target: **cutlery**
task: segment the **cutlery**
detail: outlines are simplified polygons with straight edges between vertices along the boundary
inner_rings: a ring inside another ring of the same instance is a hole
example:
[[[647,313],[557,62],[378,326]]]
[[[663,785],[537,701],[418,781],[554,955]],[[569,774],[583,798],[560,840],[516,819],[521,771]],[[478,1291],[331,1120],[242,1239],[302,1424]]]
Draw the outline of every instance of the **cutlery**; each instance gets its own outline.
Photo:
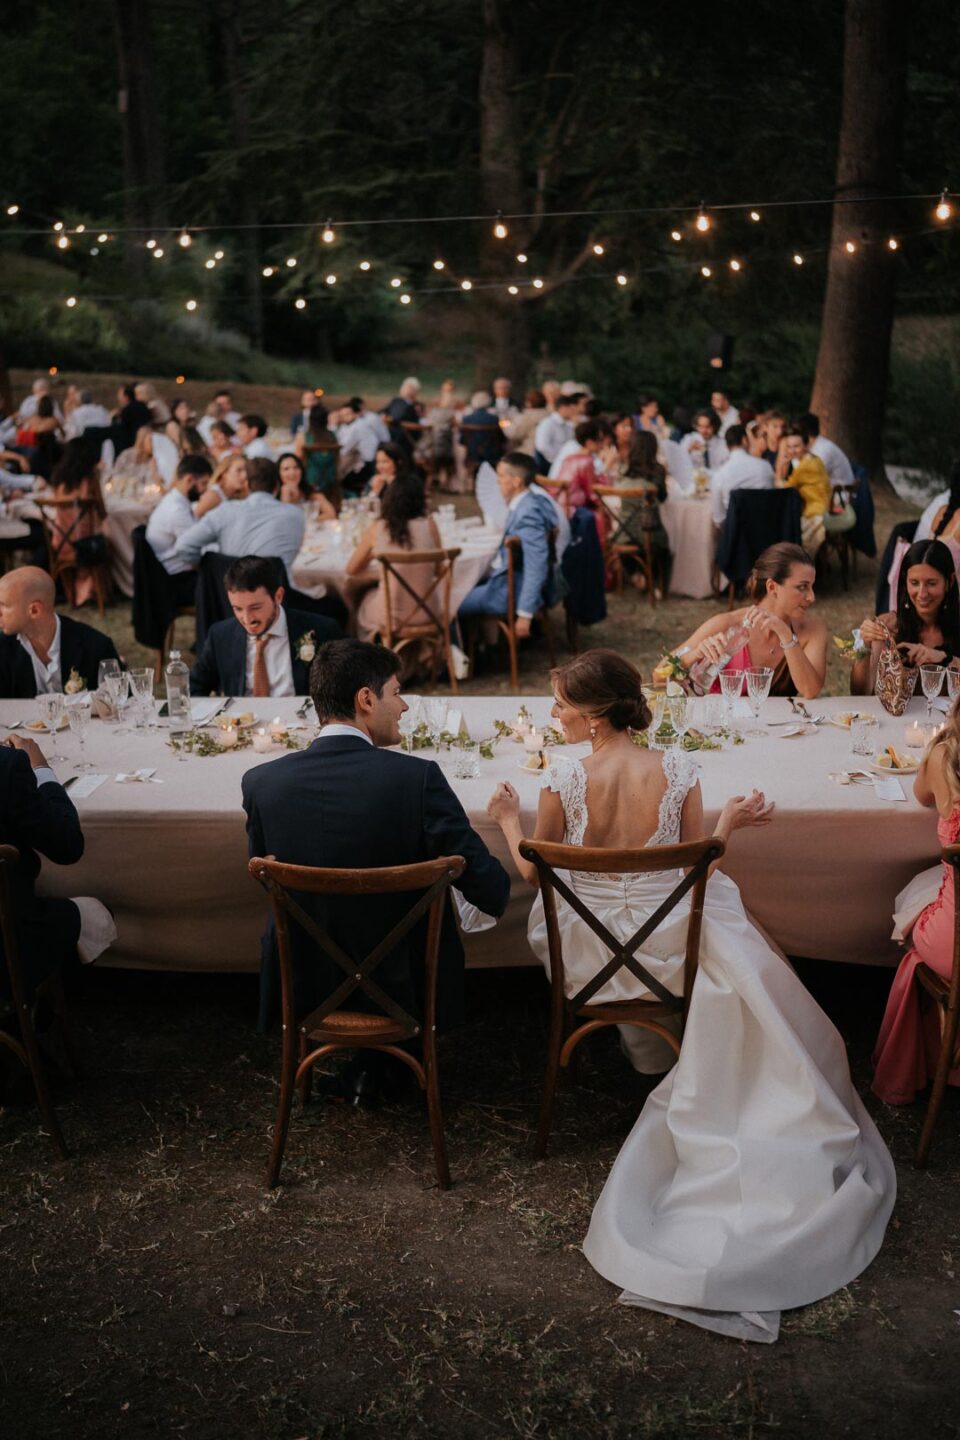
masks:
[[[17,721],[2,724],[4,728],[10,731],[21,728],[25,722],[21,719],[15,720]]]

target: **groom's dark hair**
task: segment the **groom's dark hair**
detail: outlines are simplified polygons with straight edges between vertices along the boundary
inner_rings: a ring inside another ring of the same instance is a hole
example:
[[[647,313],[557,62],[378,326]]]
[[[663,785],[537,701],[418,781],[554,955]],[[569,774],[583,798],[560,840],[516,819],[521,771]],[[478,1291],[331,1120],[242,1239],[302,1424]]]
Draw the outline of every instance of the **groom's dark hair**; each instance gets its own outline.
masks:
[[[321,724],[334,721],[353,722],[355,714],[357,693],[364,688],[370,688],[379,698],[387,681],[400,671],[401,663],[396,653],[384,647],[352,639],[329,640],[320,646],[312,663],[309,681],[311,697]]]

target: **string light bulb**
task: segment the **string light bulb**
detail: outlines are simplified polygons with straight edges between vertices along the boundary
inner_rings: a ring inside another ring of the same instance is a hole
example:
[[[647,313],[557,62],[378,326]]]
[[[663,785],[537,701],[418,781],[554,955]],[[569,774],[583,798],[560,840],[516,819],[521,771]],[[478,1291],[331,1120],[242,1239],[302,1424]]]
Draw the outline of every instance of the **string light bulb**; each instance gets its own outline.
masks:
[[[711,225],[710,219],[706,213],[703,203],[701,202],[695,223],[696,230],[701,233],[705,233],[710,229]]]
[[[109,235],[105,232],[98,235],[98,243],[103,244],[107,243],[109,239]]]
[[[224,259],[224,250],[218,250],[214,252],[214,259],[219,262]]]
[[[65,234],[61,234],[56,243],[58,248],[62,250],[69,248],[70,243],[69,239]]]
[[[183,229],[178,237],[178,244],[185,249],[190,248],[193,242],[192,237],[187,230]]]
[[[605,252],[605,247],[599,243],[595,243],[592,248],[594,256],[602,256]]]
[[[888,250],[895,251],[899,249],[899,241],[894,237],[890,237],[887,242]]]
[[[275,267],[269,265],[262,268],[262,276],[265,278],[271,278],[275,273]]]
[[[185,309],[189,312],[193,312],[197,310],[198,306],[198,302],[194,299],[190,299],[185,302]]]
[[[736,259],[731,259],[730,264],[730,269],[735,272],[740,272],[742,266],[740,261]]]
[[[508,294],[515,295],[519,294],[519,287],[512,284],[507,287],[508,289]]]
[[[701,267],[700,273],[703,278],[710,278],[712,275],[712,270],[710,266],[705,265]]]
[[[83,234],[86,228],[84,224],[80,224],[75,227],[75,234]]]
[[[297,266],[298,262],[297,257],[290,256],[286,260],[286,264],[287,268],[293,269]]]
[[[678,230],[674,229],[671,233],[671,237],[673,241],[678,242],[682,241],[682,233]]]
[[[359,270],[366,272],[371,269],[371,262],[364,260],[359,263]]]
[[[337,282],[337,278],[336,274],[330,273],[325,276],[325,283],[329,286],[334,286]]]
[[[391,287],[396,289],[400,288],[402,284],[402,280],[398,277],[393,277],[390,282]]]
[[[161,247],[157,247],[152,251],[153,258],[158,259],[162,259],[164,255],[164,251]]]
[[[90,255],[95,257],[100,253],[99,246],[92,246],[89,251]]]
[[[749,212],[749,218],[752,222],[757,223],[762,219],[760,212],[754,209]]]
[[[71,296],[66,299],[66,304],[68,308],[74,308],[77,304],[77,300],[75,296]]]
[[[793,263],[798,267],[804,265],[804,259],[802,255],[796,252],[793,256]]]
[[[400,303],[404,305],[409,305],[411,302],[411,296],[407,293],[403,293],[400,297]]]
[[[628,278],[625,274],[621,273],[616,276],[617,282],[620,286],[626,286],[628,282]]]
[[[10,204],[6,209],[6,213],[10,218],[18,214],[20,208],[18,204]]]
[[[543,282],[542,278],[536,277],[532,282],[533,287],[538,290],[543,288]]]
[[[56,376],[59,372],[58,371],[58,367],[54,365],[49,367],[48,374],[52,377]]]
[[[438,272],[445,270],[445,264],[444,260],[438,258],[433,261],[433,269]]]
[[[523,264],[528,263],[528,257],[526,253],[521,252],[517,254],[516,259],[518,263]]]
[[[322,241],[327,244],[333,244],[336,237],[333,229],[331,220],[328,219],[321,235]]]
[[[63,231],[64,227],[63,222],[58,221],[53,224],[53,230],[58,233]]]
[[[305,309],[307,304],[306,300],[301,297],[295,301],[295,308],[301,311]]]
[[[149,250],[155,249],[157,244],[156,240],[151,238],[145,242],[145,247]]]
[[[847,254],[852,255],[856,253],[856,244],[852,241],[848,239],[844,247]]]
[[[185,376],[182,374],[180,374],[175,377],[175,382],[177,385],[181,385],[185,383]]]
[[[497,211],[497,222],[493,228],[493,234],[495,238],[502,240],[508,238],[509,230],[502,218],[502,212]]]
[[[466,279],[461,282],[461,290],[468,291],[472,290],[472,282],[468,279]]]
[[[940,198],[935,210],[935,216],[940,221],[945,221],[951,218],[952,211],[952,207],[948,199],[946,188],[941,193]]]
[[[213,270],[216,266],[216,261],[212,258],[210,258],[205,261],[205,268],[208,270]]]

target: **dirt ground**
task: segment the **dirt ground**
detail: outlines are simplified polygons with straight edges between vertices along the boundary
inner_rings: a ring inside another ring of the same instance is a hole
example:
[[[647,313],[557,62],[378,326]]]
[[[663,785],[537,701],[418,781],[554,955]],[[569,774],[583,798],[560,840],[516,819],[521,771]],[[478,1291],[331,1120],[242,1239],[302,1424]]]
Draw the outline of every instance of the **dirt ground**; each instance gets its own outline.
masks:
[[[688,1437],[956,1437],[960,1239],[956,1181],[960,1159],[960,1094],[949,1094],[928,1172],[911,1168],[923,1106],[893,1111],[871,1100],[869,1056],[890,978],[888,973],[806,961],[800,972],[846,1037],[856,1082],[896,1159],[901,1194],[883,1250],[862,1278],[828,1300],[785,1316],[780,1341],[770,1348],[740,1344],[616,1303],[616,1291],[593,1272],[579,1252],[593,1202],[646,1093],[606,1034],[586,1046],[580,1077],[562,1089],[550,1158],[532,1161],[532,1131],[545,1049],[545,982],[534,970],[473,973],[468,978],[468,1023],[441,1045],[441,1079],[454,1189],[436,1191],[425,1119],[416,1094],[377,1112],[355,1112],[320,1102],[294,1115],[281,1188],[267,1193],[263,1177],[276,1098],[279,1040],[255,1034],[256,982],[251,977],[85,972],[73,987],[72,1008],[88,1074],[58,1085],[57,1099],[73,1159],[57,1163],[30,1107],[0,1110],[0,1433],[20,1440],[155,1435],[321,1440],[352,1436]],[[619,646],[644,664],[710,612],[711,604],[671,601],[654,612],[633,593],[612,601],[610,618],[590,639]],[[869,562],[847,595],[833,576],[819,598],[827,622],[838,633],[870,611],[874,572]],[[524,663],[524,687],[546,689],[546,658],[537,650]],[[132,659],[127,607],[115,607],[107,621]],[[884,500],[877,532],[906,510]],[[504,688],[496,671],[475,682],[477,691]],[[836,669],[829,688],[845,689],[845,673]]]

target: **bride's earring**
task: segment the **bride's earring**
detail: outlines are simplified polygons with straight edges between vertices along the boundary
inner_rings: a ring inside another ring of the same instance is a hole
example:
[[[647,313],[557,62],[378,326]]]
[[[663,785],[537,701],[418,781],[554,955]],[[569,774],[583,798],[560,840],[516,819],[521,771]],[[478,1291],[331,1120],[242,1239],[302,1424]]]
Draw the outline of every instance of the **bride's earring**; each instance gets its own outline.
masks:
[[[597,727],[595,723],[590,725],[589,729],[589,733],[591,741],[595,740],[597,733]]]

